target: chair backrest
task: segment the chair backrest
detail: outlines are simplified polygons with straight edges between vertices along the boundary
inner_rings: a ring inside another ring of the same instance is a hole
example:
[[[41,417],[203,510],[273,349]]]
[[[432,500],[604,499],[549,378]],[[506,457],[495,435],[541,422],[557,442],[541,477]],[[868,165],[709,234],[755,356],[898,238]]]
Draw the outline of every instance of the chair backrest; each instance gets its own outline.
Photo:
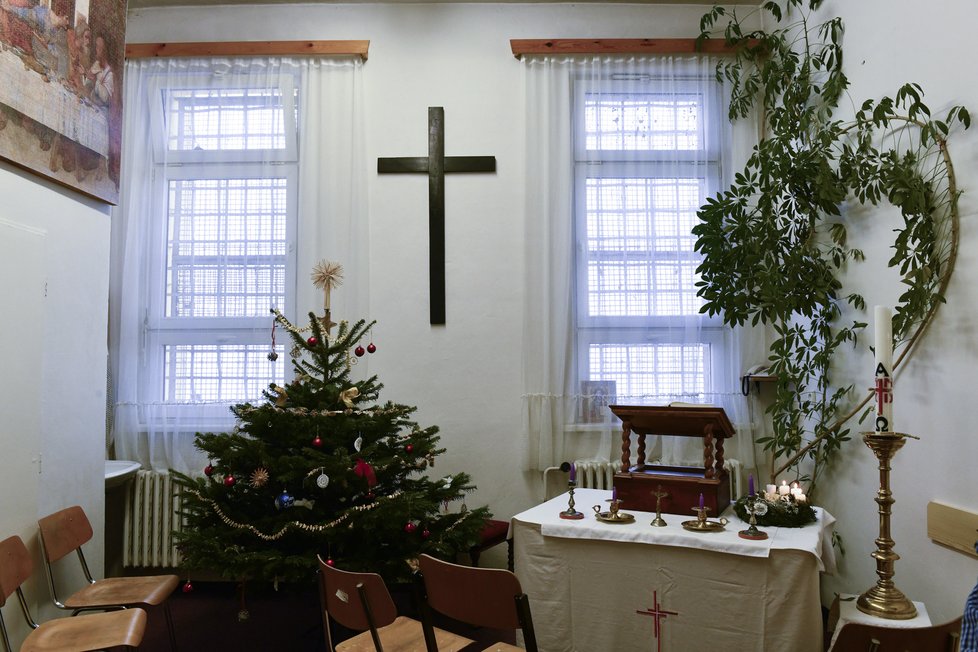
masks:
[[[957,652],[962,622],[962,616],[945,624],[916,628],[895,628],[856,623],[848,623],[843,626],[832,648],[834,652]]]
[[[57,561],[69,553],[78,549],[93,537],[93,529],[81,506],[72,506],[44,517],[38,521],[42,539],[44,555],[49,564]]]
[[[324,611],[340,625],[356,631],[364,631],[371,628],[368,610],[376,628],[391,624],[398,616],[397,609],[384,581],[379,574],[343,571],[327,564],[319,557],[319,579]]]
[[[525,629],[517,605],[517,598],[525,598],[518,579],[511,571],[501,569],[470,567],[443,561],[425,554],[418,557],[428,603],[435,611],[460,621],[474,625],[496,629]]]
[[[17,590],[31,575],[33,571],[33,560],[22,539],[18,536],[12,536],[0,542],[0,607],[5,605],[7,598]]]

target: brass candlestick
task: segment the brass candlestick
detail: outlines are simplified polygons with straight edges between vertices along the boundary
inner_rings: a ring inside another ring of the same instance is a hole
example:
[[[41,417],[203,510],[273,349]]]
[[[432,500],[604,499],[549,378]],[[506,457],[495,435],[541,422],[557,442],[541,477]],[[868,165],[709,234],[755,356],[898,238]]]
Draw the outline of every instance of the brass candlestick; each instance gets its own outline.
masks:
[[[650,493],[656,497],[656,514],[655,518],[651,523],[652,526],[657,527],[664,527],[668,525],[661,516],[661,499],[668,496],[669,494],[662,491],[661,485],[659,485],[656,491]]]
[[[895,502],[891,495],[889,478],[891,457],[904,445],[907,435],[889,432],[863,432],[864,443],[873,451],[879,462],[880,487],[875,501],[879,506],[879,536],[876,540],[877,548],[871,555],[877,562],[877,574],[879,578],[874,586],[857,598],[857,608],[864,613],[882,618],[904,620],[913,618],[918,614],[915,606],[903,593],[896,588],[893,581],[895,561],[901,557],[893,551],[895,543],[890,535],[891,506]]]
[[[559,513],[560,518],[571,520],[578,520],[584,518],[584,514],[576,510],[575,507],[574,490],[576,486],[576,482],[572,481],[568,481],[569,492],[568,509]]]
[[[749,515],[749,526],[746,530],[738,531],[738,537],[750,540],[764,540],[768,538],[768,534],[758,529],[756,525],[756,517],[759,512],[762,516],[767,510],[764,501],[753,495],[747,498],[746,505],[746,509]]]

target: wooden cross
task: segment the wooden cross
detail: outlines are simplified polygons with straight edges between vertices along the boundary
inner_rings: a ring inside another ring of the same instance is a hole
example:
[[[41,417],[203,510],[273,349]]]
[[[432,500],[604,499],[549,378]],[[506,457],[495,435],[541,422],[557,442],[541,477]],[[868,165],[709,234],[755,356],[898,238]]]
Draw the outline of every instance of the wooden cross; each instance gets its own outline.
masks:
[[[428,107],[428,157],[378,158],[378,173],[427,173],[429,183],[429,272],[430,294],[430,324],[445,324],[445,211],[444,174],[450,173],[495,172],[496,166],[495,156],[444,156],[444,111],[443,107]]]
[[[657,640],[657,651],[661,652],[661,620],[666,618],[669,615],[678,615],[678,612],[661,610],[660,605],[657,600],[657,593],[655,590],[653,599],[654,607],[643,611],[636,611],[637,614],[644,615],[649,615],[653,617],[655,622],[654,629],[654,635]]]

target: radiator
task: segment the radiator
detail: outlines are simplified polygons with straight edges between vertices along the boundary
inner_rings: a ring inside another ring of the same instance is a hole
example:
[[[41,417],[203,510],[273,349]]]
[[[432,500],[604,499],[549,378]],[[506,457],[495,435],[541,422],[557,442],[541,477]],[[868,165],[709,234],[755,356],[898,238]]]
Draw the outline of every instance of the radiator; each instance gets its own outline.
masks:
[[[621,462],[615,462],[588,460],[579,460],[574,462],[576,469],[576,481],[578,486],[588,488],[611,490],[613,486],[613,479],[614,475],[621,467]]]
[[[179,507],[179,489],[167,472],[141,470],[137,472],[129,488],[126,498],[123,539],[123,567],[178,567],[180,560],[172,533],[183,525],[177,511]]]

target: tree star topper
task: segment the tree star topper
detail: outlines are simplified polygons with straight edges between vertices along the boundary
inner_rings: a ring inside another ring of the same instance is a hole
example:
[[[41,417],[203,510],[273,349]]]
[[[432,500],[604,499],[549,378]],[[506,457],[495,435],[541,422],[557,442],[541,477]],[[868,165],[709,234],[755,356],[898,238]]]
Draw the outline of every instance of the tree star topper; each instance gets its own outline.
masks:
[[[341,264],[322,260],[315,266],[311,275],[312,281],[316,287],[324,291],[324,309],[328,311],[330,308],[330,294],[332,289],[342,284],[343,268]]]

